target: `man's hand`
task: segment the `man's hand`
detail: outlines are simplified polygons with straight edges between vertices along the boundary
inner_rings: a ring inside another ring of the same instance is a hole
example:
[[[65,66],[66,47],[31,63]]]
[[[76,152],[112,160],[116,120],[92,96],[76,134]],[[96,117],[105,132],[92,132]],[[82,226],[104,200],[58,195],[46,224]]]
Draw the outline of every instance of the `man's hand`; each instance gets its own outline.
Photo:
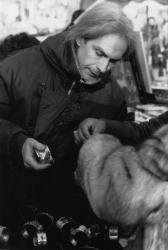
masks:
[[[24,143],[22,149],[22,155],[25,167],[30,168],[37,170],[41,170],[45,169],[51,165],[51,163],[50,162],[44,163],[39,163],[35,154],[35,150],[42,151],[46,150],[45,149],[45,145],[32,138],[27,138]]]
[[[74,132],[75,141],[77,144],[81,144],[82,143],[86,140],[90,138],[92,135],[100,133],[104,133],[106,129],[106,124],[105,120],[102,119],[88,118],[84,120],[80,123],[80,124],[77,130],[75,131]]]

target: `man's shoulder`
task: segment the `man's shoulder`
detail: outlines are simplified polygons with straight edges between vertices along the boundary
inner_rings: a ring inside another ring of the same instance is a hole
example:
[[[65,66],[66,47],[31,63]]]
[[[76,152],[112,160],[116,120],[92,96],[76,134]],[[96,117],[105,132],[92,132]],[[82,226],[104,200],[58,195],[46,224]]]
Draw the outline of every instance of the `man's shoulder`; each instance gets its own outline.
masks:
[[[0,69],[0,74],[6,76],[10,77],[13,75],[14,78],[18,76],[19,75],[25,75],[26,78],[29,74],[29,77],[32,76],[33,72],[36,73],[40,71],[45,72],[44,69],[46,67],[43,56],[42,55],[40,51],[39,46],[35,46],[30,48],[24,49],[15,54],[10,56],[1,62]]]
[[[30,79],[33,83],[33,78],[37,77],[42,74],[43,76],[47,70],[43,70],[46,68],[45,65],[43,58],[37,45],[37,48],[34,47],[26,49],[23,50],[18,52],[17,54],[10,56],[1,62],[0,69],[0,74],[3,79],[9,84],[13,83],[16,85],[23,81],[25,84],[23,85],[26,85],[28,80],[30,86]]]
[[[39,50],[39,46],[35,46],[28,48],[19,50],[18,52],[9,56],[0,63],[3,65],[13,65],[13,66],[18,64],[20,63],[24,64],[28,64],[30,60],[31,61],[35,59],[35,58],[40,57],[40,53],[41,54]]]

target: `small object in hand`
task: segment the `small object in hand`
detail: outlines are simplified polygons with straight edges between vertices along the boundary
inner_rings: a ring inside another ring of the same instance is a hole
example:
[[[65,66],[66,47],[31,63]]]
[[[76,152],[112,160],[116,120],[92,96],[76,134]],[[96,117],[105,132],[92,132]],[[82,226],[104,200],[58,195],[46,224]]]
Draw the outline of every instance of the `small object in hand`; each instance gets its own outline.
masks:
[[[42,163],[50,163],[48,162],[52,163],[53,162],[53,158],[49,149],[47,145],[46,145],[44,150],[43,151],[35,150],[35,152],[39,162]]]

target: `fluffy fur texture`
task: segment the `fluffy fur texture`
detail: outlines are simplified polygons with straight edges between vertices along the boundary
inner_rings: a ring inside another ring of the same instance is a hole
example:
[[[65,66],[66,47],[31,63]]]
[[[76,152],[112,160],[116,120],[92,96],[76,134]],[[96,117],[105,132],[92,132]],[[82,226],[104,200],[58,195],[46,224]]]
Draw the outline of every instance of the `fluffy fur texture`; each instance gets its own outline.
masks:
[[[129,225],[134,225],[146,221],[153,223],[163,220],[167,217],[168,211],[168,128],[168,124],[157,131],[154,136],[137,148],[130,146],[123,146],[119,140],[111,135],[103,134],[95,135],[85,142],[80,151],[78,165],[75,175],[78,182],[84,190],[92,208],[97,217],[111,223],[116,223],[122,226]]]

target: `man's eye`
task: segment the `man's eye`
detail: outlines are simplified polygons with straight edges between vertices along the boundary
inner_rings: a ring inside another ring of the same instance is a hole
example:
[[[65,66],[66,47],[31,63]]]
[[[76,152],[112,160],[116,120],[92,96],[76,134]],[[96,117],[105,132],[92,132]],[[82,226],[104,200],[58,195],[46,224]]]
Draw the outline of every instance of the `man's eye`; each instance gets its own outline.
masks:
[[[96,51],[96,55],[100,57],[103,56],[103,53],[99,51]]]
[[[114,64],[122,60],[120,59],[110,59],[110,63]]]

